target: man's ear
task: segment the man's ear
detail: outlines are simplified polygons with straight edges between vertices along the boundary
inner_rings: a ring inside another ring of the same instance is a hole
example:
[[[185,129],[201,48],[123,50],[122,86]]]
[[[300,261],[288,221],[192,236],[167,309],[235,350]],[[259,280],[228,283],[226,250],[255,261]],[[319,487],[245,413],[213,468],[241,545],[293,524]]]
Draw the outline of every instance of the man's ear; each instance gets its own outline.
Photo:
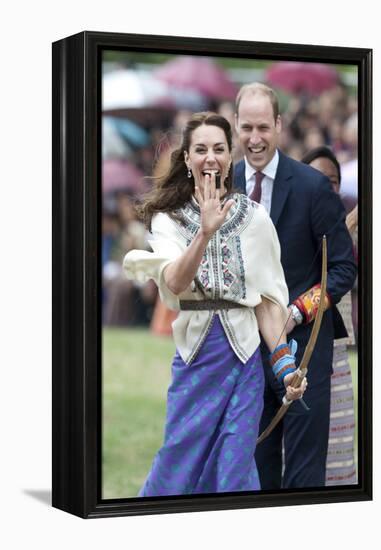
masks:
[[[236,112],[234,115],[234,120],[235,130],[237,134],[239,133],[238,120],[238,116]]]
[[[281,117],[282,116],[278,115],[276,121],[276,125],[275,123],[277,133],[280,134],[282,130],[282,122]]]

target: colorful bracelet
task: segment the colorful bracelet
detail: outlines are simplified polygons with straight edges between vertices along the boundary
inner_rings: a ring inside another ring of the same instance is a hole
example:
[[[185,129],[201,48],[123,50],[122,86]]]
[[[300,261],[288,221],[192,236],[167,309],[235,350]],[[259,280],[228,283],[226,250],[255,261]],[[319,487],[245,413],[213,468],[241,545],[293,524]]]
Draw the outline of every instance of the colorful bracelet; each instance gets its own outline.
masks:
[[[282,344],[276,347],[273,353],[271,353],[269,359],[272,370],[274,375],[278,381],[283,382],[285,376],[290,373],[294,372],[296,370],[295,363],[295,355],[297,348],[297,344],[295,340],[291,340],[288,344]]]
[[[294,300],[293,304],[299,309],[302,314],[304,318],[305,323],[309,324],[308,323],[315,319],[318,309],[320,301],[321,289],[320,283],[315,285],[310,289],[306,292]],[[328,294],[326,292],[325,301],[324,312],[331,306],[331,300]]]

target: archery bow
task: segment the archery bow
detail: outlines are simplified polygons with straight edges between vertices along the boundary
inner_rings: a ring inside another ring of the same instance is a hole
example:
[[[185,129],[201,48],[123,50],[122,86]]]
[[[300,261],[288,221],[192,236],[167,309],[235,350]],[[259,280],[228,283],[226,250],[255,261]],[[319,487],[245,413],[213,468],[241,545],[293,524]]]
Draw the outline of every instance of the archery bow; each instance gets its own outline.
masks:
[[[300,386],[308,371],[308,365],[314,349],[320,328],[325,306],[325,301],[327,281],[327,248],[326,237],[324,234],[322,244],[322,273],[320,299],[319,305],[310,337],[301,362],[299,368],[295,371],[295,375],[290,384],[292,387],[296,388]],[[261,443],[273,430],[286,413],[289,407],[293,401],[289,401],[285,395],[281,406],[273,419],[268,426],[257,439],[257,444]]]

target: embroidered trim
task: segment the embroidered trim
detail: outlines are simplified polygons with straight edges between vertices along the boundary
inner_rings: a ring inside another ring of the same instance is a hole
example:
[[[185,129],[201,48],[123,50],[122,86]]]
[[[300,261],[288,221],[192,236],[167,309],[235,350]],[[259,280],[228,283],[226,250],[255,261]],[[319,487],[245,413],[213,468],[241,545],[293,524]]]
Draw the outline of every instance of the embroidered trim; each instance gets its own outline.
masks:
[[[185,362],[189,365],[191,364],[197,355],[210,330],[211,328],[215,313],[212,311],[210,311],[208,320],[203,331],[201,331],[198,341],[197,341],[192,350],[191,353]]]
[[[246,298],[245,270],[241,248],[240,233],[249,225],[256,208],[255,206],[245,195],[235,194],[233,196],[235,203],[229,212],[228,218],[220,228],[213,236],[207,246],[193,284],[200,289],[204,295],[213,299],[230,299],[237,301]],[[196,201],[192,198],[184,207],[176,211],[176,218],[181,219],[182,223],[178,225],[179,232],[186,240],[188,246],[192,241],[200,227],[200,210]]]
[[[241,361],[244,363],[248,362],[249,357],[242,348],[239,343],[235,336],[234,331],[229,322],[227,310],[221,310],[221,312],[219,313],[222,324],[226,332],[226,335],[233,349]]]
[[[231,208],[233,211],[230,216],[221,227],[219,231],[221,236],[223,240],[227,240],[233,236],[240,233],[244,230],[251,218],[249,215],[249,203],[247,197],[244,195],[234,195],[235,203]]]
[[[214,299],[218,299],[222,297],[220,290],[220,286],[219,261],[220,256],[219,251],[219,236],[217,231],[209,242],[207,249],[207,253],[209,261],[209,264],[211,264],[210,275],[212,279],[212,295]]]
[[[246,195],[235,193],[235,194],[227,196],[223,203],[230,198],[234,199],[235,203],[230,209],[226,220],[219,230],[220,235],[224,241],[235,235],[237,235],[243,231],[251,220],[255,210],[255,205],[250,201]],[[200,227],[200,210],[198,205],[194,198],[183,207],[174,212],[175,218],[182,220],[182,225],[179,224],[179,230],[186,239],[192,239]]]

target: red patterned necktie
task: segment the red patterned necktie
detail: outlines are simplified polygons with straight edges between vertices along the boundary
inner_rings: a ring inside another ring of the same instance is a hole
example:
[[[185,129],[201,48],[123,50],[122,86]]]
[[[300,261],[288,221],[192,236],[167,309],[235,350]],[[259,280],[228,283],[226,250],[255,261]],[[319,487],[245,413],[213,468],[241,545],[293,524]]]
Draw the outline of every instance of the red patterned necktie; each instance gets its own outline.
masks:
[[[261,172],[257,171],[255,174],[255,184],[254,189],[250,196],[250,199],[258,203],[260,203],[261,199],[261,193],[262,189],[261,187],[262,181],[265,176],[266,175]]]

